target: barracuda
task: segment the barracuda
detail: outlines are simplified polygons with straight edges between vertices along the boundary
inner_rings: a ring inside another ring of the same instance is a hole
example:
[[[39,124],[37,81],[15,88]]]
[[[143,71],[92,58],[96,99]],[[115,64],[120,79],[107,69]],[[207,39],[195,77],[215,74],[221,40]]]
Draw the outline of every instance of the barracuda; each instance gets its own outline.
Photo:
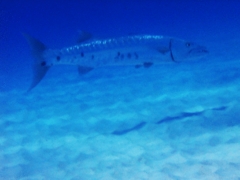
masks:
[[[169,62],[189,61],[203,56],[208,52],[206,48],[195,43],[175,38],[156,35],[139,35],[105,39],[91,40],[90,36],[82,36],[79,44],[70,47],[59,49],[48,49],[43,43],[29,35],[24,34],[32,48],[32,51],[34,58],[33,68],[34,72],[32,83],[29,89],[30,90],[36,86],[43,78],[49,68],[55,65],[76,65],[80,74],[85,74],[97,67],[110,66],[127,66],[131,65],[136,68],[143,67],[147,68],[153,65],[157,65]]]

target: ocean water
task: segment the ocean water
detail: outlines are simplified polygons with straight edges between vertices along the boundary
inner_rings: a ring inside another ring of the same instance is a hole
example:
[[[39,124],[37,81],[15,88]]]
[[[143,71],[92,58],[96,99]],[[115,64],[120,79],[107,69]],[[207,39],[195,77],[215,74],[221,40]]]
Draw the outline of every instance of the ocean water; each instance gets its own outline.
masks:
[[[112,1],[108,0],[98,1],[55,1],[39,0],[33,1],[1,0],[0,5],[0,180],[138,180],[190,180],[194,179],[213,180],[240,180],[240,92],[240,13],[240,2],[236,0],[188,0],[180,1],[168,0]],[[80,77],[75,66],[56,66],[51,68],[43,80],[31,91],[27,93],[32,77],[31,65],[33,61],[29,45],[21,33],[28,33],[44,42],[49,48],[61,48],[76,44],[79,30],[84,30],[93,34],[93,38],[117,37],[132,34],[156,34],[190,40],[207,47],[209,54],[195,62],[173,63],[137,69],[131,66],[98,68]]]

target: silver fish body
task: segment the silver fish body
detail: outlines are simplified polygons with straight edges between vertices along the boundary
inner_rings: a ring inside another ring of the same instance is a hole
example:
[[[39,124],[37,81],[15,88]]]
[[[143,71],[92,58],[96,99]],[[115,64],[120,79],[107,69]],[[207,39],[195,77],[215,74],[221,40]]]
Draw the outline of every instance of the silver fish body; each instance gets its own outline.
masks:
[[[116,38],[100,40],[95,40],[88,42],[65,48],[58,50],[46,50],[43,54],[47,66],[62,64],[77,65],[89,67],[109,66],[130,65],[140,65],[146,62],[150,62],[154,64],[160,64],[164,62],[179,61],[183,61],[192,56],[191,52],[196,49],[204,54],[206,52],[206,48],[194,44],[190,42],[186,42],[182,40],[168,37],[153,35],[144,35],[140,36],[131,36]],[[196,57],[200,54],[199,53],[195,53]]]
[[[34,69],[35,73],[33,79],[30,89],[36,86],[44,76],[49,68],[54,65],[64,64],[67,65],[78,65],[80,73],[84,74],[95,68],[105,66],[123,66],[132,65],[136,67],[148,67],[168,62],[191,60],[203,56],[208,52],[206,48],[197,44],[183,40],[174,38],[155,35],[139,35],[105,39],[99,40],[89,40],[73,46],[56,50],[54,49],[47,49],[44,44],[29,35],[25,35],[29,42],[32,48],[33,54],[35,56]]]

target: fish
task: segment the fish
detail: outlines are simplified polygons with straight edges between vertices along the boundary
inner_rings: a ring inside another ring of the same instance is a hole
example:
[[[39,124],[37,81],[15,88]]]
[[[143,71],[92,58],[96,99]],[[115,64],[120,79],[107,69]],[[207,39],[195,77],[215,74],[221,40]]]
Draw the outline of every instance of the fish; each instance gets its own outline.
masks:
[[[176,38],[158,35],[133,35],[104,39],[93,39],[89,33],[82,33],[78,42],[78,43],[72,46],[59,49],[49,49],[42,42],[28,34],[23,34],[30,45],[34,59],[32,68],[33,70],[33,76],[31,84],[28,90],[29,91],[37,86],[51,67],[57,65],[74,65],[78,67],[79,74],[85,74],[98,67],[117,66],[133,66],[137,68],[143,67],[148,68],[154,65],[159,65],[165,63],[174,63],[191,60],[202,57],[208,53],[207,48],[194,42],[184,40]]]

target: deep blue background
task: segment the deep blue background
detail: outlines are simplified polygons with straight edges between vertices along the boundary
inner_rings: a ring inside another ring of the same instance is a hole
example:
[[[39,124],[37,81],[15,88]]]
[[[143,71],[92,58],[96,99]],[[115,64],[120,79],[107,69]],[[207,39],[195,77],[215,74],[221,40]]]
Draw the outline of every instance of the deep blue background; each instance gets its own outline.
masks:
[[[61,1],[54,0],[50,1],[46,0],[34,0],[36,1],[26,0],[21,1],[15,0],[2,0],[0,4],[0,79],[1,83],[0,90],[6,90],[16,88],[26,88],[30,82],[31,70],[31,58],[28,45],[21,33],[26,32],[36,37],[51,47],[58,48],[74,44],[79,30],[85,30],[91,32],[96,37],[102,37],[126,35],[130,33],[139,34],[146,33],[173,36],[181,38],[202,41],[206,44],[210,44],[219,39],[218,37],[233,38],[240,32],[240,1],[236,0],[225,1],[213,0],[185,0],[181,1],[175,0],[166,1],[162,0],[155,0],[112,1],[108,0],[98,1],[79,1],[75,0]],[[219,43],[224,45],[224,38]],[[229,46],[225,51],[232,50]]]

